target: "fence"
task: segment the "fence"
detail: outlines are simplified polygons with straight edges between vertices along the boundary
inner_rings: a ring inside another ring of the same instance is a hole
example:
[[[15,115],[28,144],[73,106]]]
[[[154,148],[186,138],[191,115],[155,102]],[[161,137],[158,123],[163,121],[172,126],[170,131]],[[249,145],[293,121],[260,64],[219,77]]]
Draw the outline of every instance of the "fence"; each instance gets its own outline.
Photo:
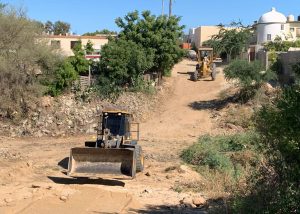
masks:
[[[72,87],[72,91],[80,90],[83,91],[92,86],[96,84],[98,77],[99,76],[96,75],[92,76],[79,76],[79,79],[73,83]]]

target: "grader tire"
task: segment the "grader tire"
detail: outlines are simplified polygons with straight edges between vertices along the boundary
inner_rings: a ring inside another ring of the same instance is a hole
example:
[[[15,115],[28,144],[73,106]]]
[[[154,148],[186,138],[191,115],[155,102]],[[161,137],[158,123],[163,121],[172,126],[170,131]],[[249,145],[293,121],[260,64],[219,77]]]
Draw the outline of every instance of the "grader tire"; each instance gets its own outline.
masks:
[[[216,69],[216,65],[217,64],[213,63],[211,69],[212,69],[211,72],[212,81],[214,81],[216,78],[217,73]]]
[[[193,81],[197,81],[198,79],[198,71],[197,70],[193,72],[191,78]]]

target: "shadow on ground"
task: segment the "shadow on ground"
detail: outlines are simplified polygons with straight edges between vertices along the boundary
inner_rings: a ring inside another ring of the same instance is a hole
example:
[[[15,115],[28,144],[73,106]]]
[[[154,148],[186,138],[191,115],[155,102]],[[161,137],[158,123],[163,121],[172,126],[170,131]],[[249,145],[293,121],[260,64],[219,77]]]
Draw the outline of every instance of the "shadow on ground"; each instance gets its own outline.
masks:
[[[239,95],[235,94],[235,95],[228,97],[224,99],[216,99],[205,101],[196,101],[189,104],[188,106],[195,110],[209,110],[207,109],[214,110],[220,110],[226,107],[228,104],[233,103],[237,103]]]
[[[209,199],[206,206],[197,208],[181,207],[185,205],[177,205],[179,206],[174,205],[170,206],[165,205],[155,206],[148,206],[144,209],[134,210],[135,209],[129,210],[134,213],[151,214],[159,214],[163,213],[172,214],[208,214],[206,213],[219,214],[228,213],[228,208],[226,203],[224,199],[220,198],[216,199]]]
[[[104,179],[98,178],[99,179],[81,178],[75,178],[57,177],[49,176],[47,177],[55,183],[60,184],[70,185],[73,184],[77,184],[81,185],[86,184],[100,185],[109,186],[119,186],[124,187],[125,185],[125,183],[121,181],[117,180]]]
[[[205,209],[193,208],[183,208],[175,206],[169,206],[164,205],[160,206],[149,206],[144,209],[140,209],[138,210],[134,209],[128,210],[134,213],[149,214],[163,214],[161,213],[168,214],[207,214],[207,211],[203,210]]]
[[[192,72],[177,72],[178,74],[191,75],[195,72],[190,71]]]
[[[179,74],[184,75],[188,75],[189,77],[190,78],[186,79],[194,82],[193,78],[192,80],[192,74],[195,72],[191,71],[189,72],[176,72]]]

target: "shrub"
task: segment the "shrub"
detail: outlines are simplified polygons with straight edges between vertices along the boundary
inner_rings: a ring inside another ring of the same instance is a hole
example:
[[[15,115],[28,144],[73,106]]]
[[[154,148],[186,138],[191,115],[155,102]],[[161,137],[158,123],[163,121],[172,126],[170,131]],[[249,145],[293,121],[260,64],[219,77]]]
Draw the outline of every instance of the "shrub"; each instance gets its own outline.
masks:
[[[299,199],[300,195],[299,189],[300,185],[299,179],[300,173],[300,153],[299,146],[300,140],[300,135],[299,131],[300,127],[300,115],[299,111],[300,107],[300,86],[294,84],[294,86],[283,89],[282,93],[278,95],[277,99],[271,103],[263,106],[261,110],[257,112],[255,119],[256,130],[260,134],[261,150],[266,158],[264,166],[258,171],[251,176],[251,182],[248,188],[248,194],[238,194],[234,199],[232,203],[233,212],[238,213],[299,213],[300,209]],[[256,204],[255,208],[250,204]]]
[[[48,94],[50,94],[52,96],[56,96],[60,94],[66,89],[70,88],[71,87],[73,82],[77,79],[78,75],[71,63],[66,59],[66,60],[62,62],[55,72],[54,77],[54,78],[50,84],[49,85]]]
[[[109,93],[120,93],[123,88],[130,87],[135,87],[140,84],[142,74],[153,66],[153,59],[154,57],[153,52],[146,52],[143,47],[131,41],[128,41],[121,39],[110,41],[110,42],[102,48],[101,55],[102,56],[100,64],[100,77],[98,86],[102,95],[109,95]]]
[[[261,156],[259,153],[259,136],[253,132],[244,133],[226,136],[214,136],[214,137],[206,135],[199,138],[198,142],[186,149],[181,154],[181,158],[186,162],[193,165],[203,178],[195,187],[188,187],[191,183],[183,184],[188,190],[201,191],[205,191],[205,194],[210,195],[213,197],[224,197],[225,195],[232,194],[238,191],[246,191],[246,187],[245,183],[250,176],[254,172],[258,171],[261,163]]]
[[[228,173],[234,173],[237,164],[240,164],[240,159],[233,155],[233,153],[243,153],[247,151],[255,151],[257,148],[257,142],[258,136],[253,133],[244,133],[228,136],[218,136],[214,137],[206,136],[201,137],[198,142],[182,152],[181,156],[186,162],[194,165],[197,167],[209,166],[208,167],[213,170],[217,170]],[[256,157],[250,157],[251,159]],[[245,160],[246,162],[251,160]]]
[[[246,101],[254,96],[259,88],[260,88],[262,84],[272,79],[275,79],[275,73],[274,73],[270,70],[265,71],[265,70],[262,66],[258,61],[253,62],[249,62],[244,60],[236,60],[231,63],[224,69],[224,73],[226,80],[235,80],[241,89],[240,90],[240,96],[244,102],[245,101]]]
[[[70,56],[68,59],[68,60],[73,67],[76,72],[81,75],[87,75],[88,73],[90,63],[88,62],[90,61],[85,58],[85,50],[86,51],[91,51],[89,46],[91,45],[88,42],[86,49],[86,50],[83,49],[82,46],[81,41],[80,41],[74,46],[73,50],[74,56]]]
[[[300,85],[300,62],[295,64],[292,66],[292,67],[295,74],[295,80],[296,84]]]
[[[291,171],[292,174],[289,174],[289,178],[298,178],[300,175],[300,154],[299,150],[300,140],[300,119],[300,111],[299,113],[300,105],[300,86],[296,85],[291,87],[283,89],[282,93],[275,102],[275,105],[265,105],[257,115],[256,124],[257,130],[261,133],[263,141],[267,144],[274,153],[275,155],[279,150],[280,154],[280,159],[284,160],[285,164],[287,164],[286,169]]]
[[[0,33],[1,31],[0,43],[0,116],[15,120],[27,116],[30,109],[36,108],[37,98],[43,94],[44,87],[42,87],[37,77],[41,73],[46,75],[50,75],[55,67],[58,57],[52,53],[49,47],[42,40],[42,27],[34,21],[28,19],[22,10],[17,10],[13,8],[9,8],[5,6],[1,6],[0,15]]]
[[[267,50],[270,51],[286,52],[291,47],[300,47],[300,42],[299,40],[295,41],[283,41],[282,38],[278,37],[273,41],[271,41],[267,43],[264,45]]]
[[[269,80],[269,79],[274,76],[269,72],[265,72],[261,64],[257,61],[248,63],[250,62],[243,60],[235,60],[227,66],[224,70],[224,72],[226,80],[237,80],[239,85],[243,88],[247,88],[249,87],[258,85],[259,86],[263,83]]]

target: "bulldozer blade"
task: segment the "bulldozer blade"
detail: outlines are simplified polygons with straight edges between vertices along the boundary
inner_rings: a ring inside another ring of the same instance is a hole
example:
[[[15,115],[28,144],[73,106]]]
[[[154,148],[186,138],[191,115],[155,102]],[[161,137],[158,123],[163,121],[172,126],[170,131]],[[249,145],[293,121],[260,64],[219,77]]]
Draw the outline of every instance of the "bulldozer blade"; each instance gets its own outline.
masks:
[[[127,148],[117,149],[113,149],[91,148],[86,147],[84,148],[72,148],[70,154],[68,169],[68,175],[74,177],[98,177],[105,174],[114,175],[124,175],[128,176],[135,177],[136,171],[136,166],[135,153],[134,149]]]

